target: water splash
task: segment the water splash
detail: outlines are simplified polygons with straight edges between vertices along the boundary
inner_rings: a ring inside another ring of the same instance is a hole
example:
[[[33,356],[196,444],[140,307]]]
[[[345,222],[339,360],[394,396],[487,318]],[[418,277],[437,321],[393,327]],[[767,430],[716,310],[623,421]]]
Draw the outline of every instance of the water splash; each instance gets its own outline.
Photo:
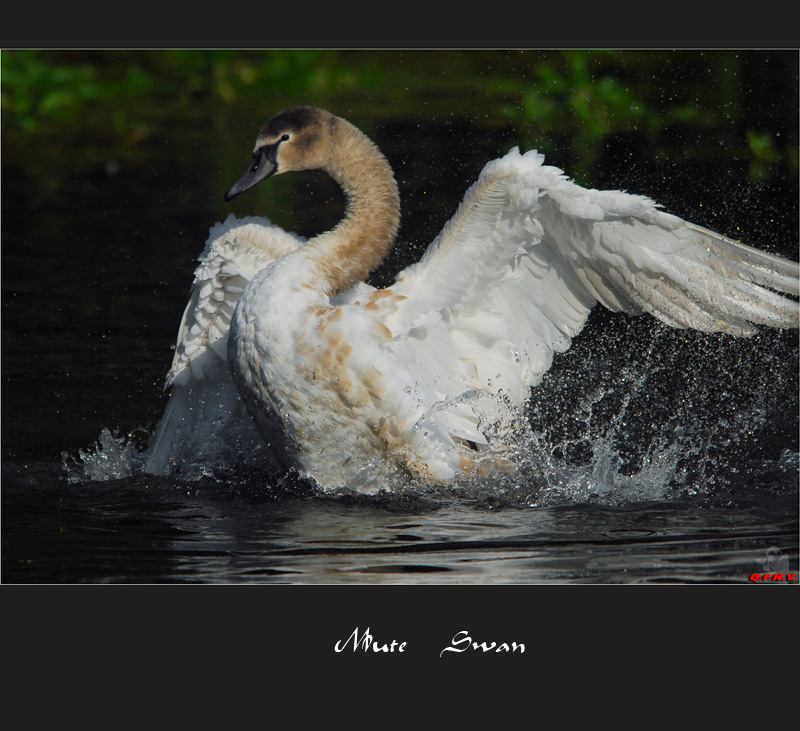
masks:
[[[672,331],[656,323],[603,324],[603,339],[581,341],[557,364],[532,394],[525,417],[530,426],[515,458],[520,474],[485,483],[506,502],[534,506],[597,502],[611,505],[645,501],[660,501],[725,491],[747,471],[762,473],[777,464],[782,473],[798,471],[792,456],[797,451],[797,346],[792,337],[773,333],[747,340]]]
[[[95,481],[101,482],[130,478],[145,474],[150,451],[148,446],[140,446],[141,442],[148,443],[153,435],[142,429],[124,435],[104,427],[95,443],[87,449],[79,449],[77,457],[63,452],[61,461],[70,484],[79,484]],[[229,479],[235,470],[251,471],[259,468],[274,478],[280,478],[281,474],[276,473],[276,463],[266,448],[259,445],[256,449],[248,441],[241,446],[241,451],[220,448],[211,442],[203,454],[194,454],[192,458],[181,464],[179,471],[172,476],[183,482],[195,482],[207,479],[222,481]]]
[[[93,446],[86,450],[79,450],[77,458],[64,452],[62,456],[62,464],[67,474],[67,481],[71,484],[122,479],[131,477],[142,472],[146,457],[146,451],[137,447],[135,433],[120,436],[118,432],[113,432],[104,426],[98,439]]]
[[[608,504],[667,500],[686,495],[704,495],[724,487],[756,464],[783,475],[797,473],[797,347],[793,339],[773,334],[744,341],[672,331],[660,326],[617,321],[612,327],[603,321],[601,338],[579,340],[565,356],[557,361],[540,386],[534,389],[525,413],[517,413],[504,397],[477,392],[463,397],[478,416],[490,448],[481,458],[487,466],[447,491],[479,499],[524,506],[544,506],[588,502]],[[75,458],[64,455],[62,461],[70,483],[123,479],[141,474],[147,455],[134,434],[123,435],[104,428],[97,442]],[[178,478],[185,481],[207,477],[225,481],[245,468],[242,454],[224,464],[199,463],[185,466]],[[426,494],[430,488],[387,477],[385,487],[393,491]],[[364,470],[364,485],[351,485],[356,492],[365,492],[383,466],[375,464]],[[496,473],[492,468],[499,456],[513,464],[515,473]],[[434,408],[450,408],[454,403],[443,403]],[[259,484],[275,484],[265,476]]]

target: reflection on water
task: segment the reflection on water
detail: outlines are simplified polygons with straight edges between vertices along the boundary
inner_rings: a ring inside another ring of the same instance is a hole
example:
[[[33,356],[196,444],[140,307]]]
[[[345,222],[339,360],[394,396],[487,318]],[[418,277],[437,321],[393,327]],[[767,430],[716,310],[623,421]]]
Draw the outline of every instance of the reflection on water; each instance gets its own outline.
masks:
[[[791,570],[797,571],[797,490],[790,487],[798,463],[790,466],[759,465],[760,475],[772,474],[767,484],[740,484],[723,494],[621,505],[593,503],[527,508],[496,496],[466,497],[447,491],[380,496],[323,496],[288,487],[276,494],[257,484],[208,483],[195,485],[139,478],[87,484],[78,489],[57,483],[57,465],[36,470],[18,465],[4,466],[3,541],[3,577],[5,582],[166,582],[467,583],[721,581],[744,582],[776,556],[784,558]]]
[[[531,437],[517,478],[447,490],[408,489],[392,496],[321,495],[284,476],[225,468],[194,480],[162,479],[141,475],[141,450],[164,405],[161,389],[196,258],[212,224],[228,215],[220,197],[232,181],[220,179],[220,169],[240,174],[242,155],[251,145],[250,131],[222,162],[199,132],[149,140],[145,152],[116,155],[116,165],[73,170],[45,185],[31,170],[3,168],[3,410],[2,557],[4,582],[167,582],[454,583],[746,581],[776,556],[797,570],[798,496],[797,334],[768,332],[746,341],[669,330],[643,318],[631,319],[597,311],[570,351],[559,357],[530,402]],[[465,129],[394,124],[374,131],[398,174],[405,209],[398,250],[380,280],[418,256],[421,243],[431,241],[485,161],[516,142],[509,130],[480,131],[473,145]],[[611,159],[603,174],[625,173],[624,178],[593,182],[667,199],[670,210],[696,222],[796,257],[797,180],[752,187],[729,171],[724,180],[690,190],[680,181],[709,179],[701,170],[670,165],[666,174],[626,157],[625,171]],[[236,214],[265,212],[287,227],[313,209],[316,217],[303,236],[332,225],[338,215],[336,193],[312,177],[260,192]],[[407,151],[410,135],[417,143],[413,160]]]

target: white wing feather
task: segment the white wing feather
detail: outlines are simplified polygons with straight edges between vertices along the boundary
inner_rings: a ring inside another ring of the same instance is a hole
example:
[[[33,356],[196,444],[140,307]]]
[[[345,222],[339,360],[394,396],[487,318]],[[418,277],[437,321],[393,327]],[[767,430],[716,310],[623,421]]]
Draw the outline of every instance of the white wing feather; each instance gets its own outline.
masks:
[[[178,466],[199,458],[210,461],[231,449],[241,450],[259,445],[261,441],[233,383],[227,360],[227,339],[231,316],[242,291],[256,273],[303,243],[304,239],[286,232],[263,217],[236,218],[232,215],[212,228],[196,271],[189,301],[184,312],[179,331],[174,359],[165,386],[171,389],[168,404],[151,441],[145,471],[155,474],[169,474]]]
[[[799,304],[771,290],[798,295],[798,264],[742,245],[661,211],[651,199],[621,192],[588,190],[569,181],[558,168],[543,165],[543,156],[533,151],[521,156],[517,149],[486,166],[454,215],[420,261],[403,271],[391,291],[405,298],[385,311],[383,321],[393,333],[392,351],[438,398],[451,434],[483,444],[478,417],[460,397],[469,390],[503,395],[519,410],[549,367],[554,353],[567,350],[597,301],[612,310],[649,314],[674,327],[752,335],[758,326],[797,327]]]

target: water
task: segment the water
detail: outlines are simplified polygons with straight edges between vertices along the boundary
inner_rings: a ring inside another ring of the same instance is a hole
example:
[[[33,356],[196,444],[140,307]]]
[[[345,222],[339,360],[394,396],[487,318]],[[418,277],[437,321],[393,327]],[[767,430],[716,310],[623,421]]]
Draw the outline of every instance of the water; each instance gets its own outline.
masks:
[[[721,494],[611,504],[588,500],[524,508],[515,498],[496,494],[467,496],[445,491],[367,497],[355,495],[325,496],[241,479],[182,484],[141,476],[68,487],[54,465],[6,465],[3,474],[3,581],[74,582],[191,582],[416,583],[650,582],[747,581],[751,573],[767,571],[776,556],[795,569],[797,556],[797,494],[790,489],[797,466],[796,456],[783,462],[753,466],[747,478]]]
[[[571,350],[559,358],[531,399],[528,438],[519,478],[474,482],[459,489],[407,488],[372,498],[346,492],[323,496],[295,477],[239,467],[220,469],[194,479],[162,479],[140,473],[141,451],[166,401],[161,389],[196,258],[210,226],[229,212],[220,197],[243,166],[258,120],[240,133],[224,117],[211,126],[182,120],[132,149],[82,155],[82,147],[46,151],[52,175],[37,151],[19,151],[3,166],[3,379],[2,580],[7,583],[161,582],[374,584],[747,582],[753,573],[798,566],[798,353],[796,333],[765,332],[748,341],[667,330],[656,323],[596,311]],[[481,166],[515,142],[508,130],[482,131],[476,144],[442,125],[422,130],[432,154],[418,167],[404,142],[419,126],[398,124],[375,134],[397,171],[405,210],[397,255],[376,278],[379,282],[420,254],[419,243],[432,240]],[[702,224],[796,256],[797,180],[752,186],[742,178],[721,181],[704,170],[670,167],[671,181],[709,180],[698,202],[698,186],[663,188],[664,170],[597,182],[667,199],[670,210]],[[306,236],[332,225],[340,213],[338,194],[324,181],[302,175],[297,182],[280,181],[232,208],[238,215],[267,212],[275,221]],[[232,159],[219,160],[213,147],[220,133],[232,149]],[[455,159],[446,177],[450,187],[442,188],[442,168]],[[464,162],[463,149],[482,151]]]

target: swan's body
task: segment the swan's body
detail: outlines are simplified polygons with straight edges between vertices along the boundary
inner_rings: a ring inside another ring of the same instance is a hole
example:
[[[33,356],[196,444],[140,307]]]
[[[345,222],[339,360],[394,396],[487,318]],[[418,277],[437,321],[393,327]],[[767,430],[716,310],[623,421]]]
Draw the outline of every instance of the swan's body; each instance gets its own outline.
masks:
[[[236,196],[272,174],[310,168],[324,169],[342,186],[348,198],[347,216],[336,228],[307,242],[254,222],[250,241],[261,245],[260,254],[245,256],[230,232],[211,236],[184,319],[172,371],[173,395],[151,451],[161,472],[183,460],[170,451],[179,421],[187,431],[209,429],[209,419],[185,421],[216,388],[226,395],[215,413],[214,435],[230,438],[229,422],[253,438],[253,428],[231,386],[234,382],[262,436],[278,459],[327,488],[376,489],[399,473],[423,481],[450,482],[475,470],[510,469],[503,430],[521,411],[531,389],[549,368],[554,352],[566,351],[596,302],[632,314],[649,313],[671,326],[751,336],[759,326],[797,327],[798,303],[775,292],[798,295],[798,264],[752,249],[660,211],[650,199],[620,192],[587,190],[572,183],[534,151],[521,156],[516,149],[486,166],[449,223],[418,262],[401,272],[392,288],[377,290],[362,282],[391,249],[399,218],[398,192],[389,165],[371,141],[346,121],[313,108],[299,108],[276,115],[259,132],[252,167],[226,196]],[[210,277],[203,267],[237,273],[227,284],[213,273],[217,300],[202,297]],[[243,288],[230,321],[226,363],[222,349],[229,312]],[[215,321],[214,337],[203,340],[204,322]]]

